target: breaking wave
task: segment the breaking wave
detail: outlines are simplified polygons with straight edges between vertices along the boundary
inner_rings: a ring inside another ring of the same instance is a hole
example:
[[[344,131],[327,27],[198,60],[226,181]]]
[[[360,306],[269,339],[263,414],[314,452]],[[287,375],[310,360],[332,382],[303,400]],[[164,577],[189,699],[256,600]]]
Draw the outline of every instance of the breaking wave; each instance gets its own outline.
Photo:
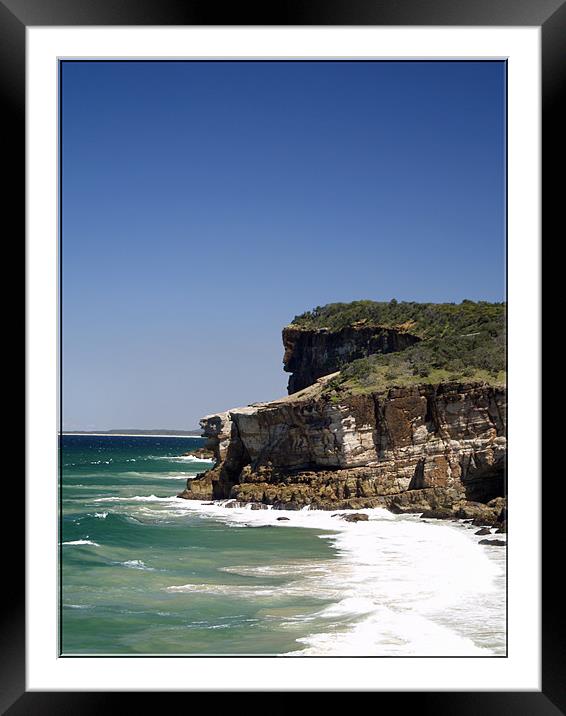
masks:
[[[303,595],[333,602],[316,612],[302,619],[311,623],[312,633],[297,639],[299,649],[287,655],[358,655],[487,656],[505,654],[505,614],[501,606],[504,599],[505,549],[484,548],[470,527],[461,523],[424,522],[414,515],[396,516],[380,508],[357,511],[368,515],[368,521],[348,524],[336,513],[304,509],[299,511],[251,510],[251,506],[224,509],[225,500],[208,505],[183,500],[182,508],[237,526],[269,526],[281,528],[313,528],[328,531],[320,538],[331,540],[340,559],[330,565],[322,563],[289,564],[255,567],[225,567],[222,571],[241,576],[262,578],[292,576],[297,578],[284,585],[245,585],[193,584],[171,585],[166,591],[190,594],[199,593],[245,599],[276,599]]]

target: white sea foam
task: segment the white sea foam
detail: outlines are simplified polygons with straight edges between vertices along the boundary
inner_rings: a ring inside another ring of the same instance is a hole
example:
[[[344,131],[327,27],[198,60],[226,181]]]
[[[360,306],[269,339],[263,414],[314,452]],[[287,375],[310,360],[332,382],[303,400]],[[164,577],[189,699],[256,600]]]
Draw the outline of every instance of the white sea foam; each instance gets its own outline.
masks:
[[[201,593],[213,595],[245,598],[267,596],[278,596],[281,591],[279,587],[267,587],[263,586],[251,587],[236,585],[210,584],[186,584],[182,585],[175,585],[165,588],[165,591],[171,592],[194,593]]]
[[[88,545],[95,546],[99,547],[100,545],[97,543],[93,541],[85,539],[79,539],[81,540],[68,541],[61,543],[64,545]]]
[[[198,473],[191,474],[189,473],[183,473],[181,474],[153,475],[151,479],[164,480],[182,480],[186,481],[188,479],[195,479]]]
[[[180,585],[169,587],[170,591],[201,592],[255,598],[303,594],[332,600],[332,604],[308,616],[313,633],[298,640],[303,648],[290,654],[403,655],[488,655],[505,653],[505,549],[480,546],[473,530],[461,523],[425,522],[416,516],[394,515],[383,509],[359,510],[370,518],[367,522],[348,523],[329,512],[305,509],[297,511],[251,510],[251,506],[225,509],[226,501],[207,505],[194,501],[179,501],[165,507],[170,515],[189,511],[236,526],[263,526],[314,528],[332,532],[321,537],[332,541],[340,558],[324,570],[318,565],[295,565],[296,580],[287,585],[247,587],[232,585]],[[290,564],[270,567],[230,567],[224,571],[249,576],[273,576],[293,573]]]
[[[299,572],[302,574],[308,573],[317,575],[328,572],[331,568],[327,562],[317,562],[294,560],[293,563],[261,566],[248,566],[222,567],[218,570],[233,574],[244,576],[266,577],[295,576]]]
[[[350,625],[345,629],[327,632],[323,631],[296,640],[306,646],[301,651],[288,653],[290,655],[349,655],[428,656],[488,656],[492,654],[491,650],[475,645],[472,639],[461,636],[456,632],[414,612],[404,613],[377,606],[372,601],[371,612],[367,611],[369,604],[364,609],[366,616]],[[364,614],[357,605],[351,607],[351,614]]]
[[[347,529],[332,538],[347,568],[340,573],[343,594],[338,602],[322,610],[317,616],[321,622],[332,623],[353,617],[348,628],[333,630],[323,629],[299,640],[305,647],[299,654],[374,654],[431,656],[436,655],[485,655],[504,652],[504,596],[496,584],[502,568],[486,554],[466,528],[445,524],[428,524],[400,517],[392,523],[357,523],[354,527],[368,526],[366,530]],[[493,643],[493,630],[500,632],[499,644]],[[483,639],[480,631],[488,629]]]
[[[192,583],[167,587],[164,591],[187,593],[200,593],[235,598],[250,599],[267,598],[270,606],[275,601],[291,598],[304,597],[324,600],[340,598],[340,591],[336,584],[327,583],[322,586],[319,582],[321,575],[332,571],[328,564],[297,560],[292,563],[282,565],[223,568],[219,571],[249,577],[267,578],[291,575],[296,579],[285,584],[269,585],[256,584],[244,585],[209,583]]]
[[[137,559],[133,560],[128,560],[120,563],[122,566],[133,569],[137,569],[147,571],[155,571],[154,568],[146,566],[146,564],[142,560]]]
[[[97,503],[102,502],[151,502],[166,501],[170,501],[176,498],[166,497],[158,497],[154,495],[147,496],[115,497],[110,497],[98,498],[93,501]]]
[[[104,519],[106,519],[109,513],[107,512],[95,512],[94,515],[95,518]]]
[[[173,461],[174,462],[199,463],[210,464],[214,464],[215,460],[208,459],[204,458],[199,458],[192,455],[182,455],[180,456],[149,456],[151,459]]]
[[[282,622],[281,628],[297,628],[297,623],[309,624],[311,633],[298,639],[300,650],[289,653],[293,655],[414,655],[423,656],[488,655],[505,653],[505,548],[483,547],[471,528],[460,523],[421,520],[416,516],[395,515],[380,508],[357,511],[368,515],[369,520],[349,524],[334,512],[313,510],[283,511],[271,509],[252,510],[250,505],[227,509],[228,500],[205,504],[198,501],[151,495],[143,496],[102,498],[98,501],[123,502],[131,514],[153,515],[159,519],[172,519],[189,514],[236,527],[312,528],[325,531],[320,537],[331,541],[340,558],[336,561],[253,566],[224,567],[225,572],[258,579],[291,576],[292,581],[282,585],[181,584],[168,586],[167,591],[174,593],[218,595],[230,598],[265,600],[266,608],[288,597],[318,598],[332,604]],[[127,503],[154,503],[153,507],[140,505],[127,507]]]
[[[187,479],[196,476],[199,472],[198,470],[194,472],[178,471],[171,473],[165,473],[161,474],[153,472],[144,471],[130,471],[123,473],[124,476],[138,478],[145,478],[151,481],[156,480],[183,479]]]

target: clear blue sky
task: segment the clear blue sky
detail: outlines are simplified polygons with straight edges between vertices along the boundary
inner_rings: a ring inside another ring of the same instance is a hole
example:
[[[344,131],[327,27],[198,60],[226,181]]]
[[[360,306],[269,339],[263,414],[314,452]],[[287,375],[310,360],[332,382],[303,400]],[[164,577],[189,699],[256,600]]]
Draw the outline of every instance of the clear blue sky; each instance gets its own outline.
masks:
[[[505,225],[505,64],[492,62],[121,62],[65,62],[63,66],[63,388],[65,429],[144,428],[194,428],[203,414],[284,395],[288,375],[282,372],[281,328],[297,314],[323,303],[360,299],[432,301],[503,300]]]

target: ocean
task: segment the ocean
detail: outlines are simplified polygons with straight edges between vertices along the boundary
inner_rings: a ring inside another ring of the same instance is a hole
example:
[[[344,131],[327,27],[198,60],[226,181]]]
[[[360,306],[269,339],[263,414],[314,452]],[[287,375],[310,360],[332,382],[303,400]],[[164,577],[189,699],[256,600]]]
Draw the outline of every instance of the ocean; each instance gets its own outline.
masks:
[[[204,444],[201,438],[64,435],[62,440],[61,655],[129,655],[428,656],[504,656],[506,652],[506,548],[478,545],[477,529],[463,523],[423,520],[415,515],[394,515],[382,509],[360,510],[370,516],[367,522],[347,523],[334,512],[255,510],[177,499],[187,480],[212,465],[181,454]]]

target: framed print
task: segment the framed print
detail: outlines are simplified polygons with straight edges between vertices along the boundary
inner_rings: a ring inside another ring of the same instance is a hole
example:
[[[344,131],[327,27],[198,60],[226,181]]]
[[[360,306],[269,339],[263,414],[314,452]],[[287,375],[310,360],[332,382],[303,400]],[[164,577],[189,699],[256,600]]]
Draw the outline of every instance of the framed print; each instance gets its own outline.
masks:
[[[297,8],[295,14],[251,18],[244,8],[210,24],[207,11],[173,4],[68,8],[2,3],[5,98],[13,113],[8,130],[22,167],[25,105],[27,394],[26,589],[6,610],[5,712],[97,711],[109,691],[380,691],[415,699],[435,711],[557,713],[564,708],[562,643],[552,571],[541,557],[541,533],[553,527],[555,504],[542,509],[540,383],[541,135],[547,172],[561,128],[557,100],[563,77],[564,7],[557,1],[520,13],[501,1],[492,8],[417,6]],[[23,212],[22,185],[14,183],[8,209]],[[548,223],[557,200],[551,192],[543,203]]]

